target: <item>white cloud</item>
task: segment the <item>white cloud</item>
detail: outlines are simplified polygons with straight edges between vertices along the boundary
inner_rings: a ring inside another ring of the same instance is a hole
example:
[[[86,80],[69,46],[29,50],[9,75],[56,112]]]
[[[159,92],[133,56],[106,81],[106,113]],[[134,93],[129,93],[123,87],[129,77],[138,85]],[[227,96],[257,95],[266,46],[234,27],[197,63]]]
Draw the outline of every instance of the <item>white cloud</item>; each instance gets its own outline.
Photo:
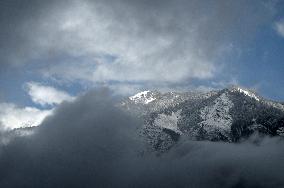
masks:
[[[154,82],[160,83],[167,82],[176,83],[190,80],[194,78],[201,79],[209,79],[215,76],[222,68],[218,59],[227,55],[224,51],[225,47],[234,40],[238,41],[238,37],[244,39],[243,33],[248,33],[270,18],[270,13],[264,5],[254,1],[250,4],[246,1],[222,3],[208,3],[200,1],[164,1],[146,2],[121,0],[115,1],[72,1],[67,5],[53,9],[37,26],[31,37],[36,46],[55,55],[62,52],[76,58],[81,57],[87,57],[86,63],[79,60],[72,62],[57,62],[44,69],[45,76],[58,77],[72,81],[78,79],[98,83],[115,81],[128,83],[133,82],[137,83]],[[244,20],[239,23],[235,20]]]
[[[10,103],[0,103],[0,121],[1,129],[7,130],[24,127],[38,126],[47,116],[52,114],[52,110],[42,110],[32,107],[24,107],[22,108]]]
[[[67,93],[63,91],[57,89],[53,87],[43,85],[39,83],[33,82],[28,82],[30,83],[26,83],[26,85],[27,91],[31,98],[33,102],[39,104],[43,106],[50,105],[55,105],[59,104],[64,101],[71,101],[75,99],[75,97],[71,96]]]
[[[280,36],[284,37],[284,20],[278,22],[276,22],[275,25],[274,25],[277,32]]]
[[[273,6],[258,0],[220,1],[213,2],[209,1],[183,0],[156,0],[152,1],[130,0],[83,0],[79,1],[73,0],[64,1],[59,0],[46,3],[42,1],[34,14],[30,14],[30,6],[24,7],[19,13],[28,14],[8,22],[9,27],[2,26],[16,32],[9,32],[4,29],[5,37],[9,33],[9,38],[3,44],[4,53],[0,57],[5,57],[3,62],[14,61],[20,64],[30,62],[37,65],[31,68],[39,68],[46,77],[62,81],[79,81],[94,84],[106,84],[121,83],[130,85],[129,83],[142,85],[155,82],[156,85],[189,83],[195,79],[213,79],[219,76],[226,67],[227,57],[231,55],[236,58],[236,49],[243,46],[260,26],[267,23],[271,23]],[[32,27],[34,32],[29,32]]]
[[[0,129],[8,130],[18,128],[36,126],[40,125],[44,119],[48,116],[52,114],[54,107],[51,109],[44,109],[44,110],[33,107],[28,106],[24,107],[20,107],[12,103],[0,103]],[[67,93],[50,86],[46,86],[36,82],[29,82],[25,84],[25,88],[34,103],[39,104],[43,106],[48,106],[46,105],[54,106],[59,104],[64,101],[71,101],[75,99],[75,97],[71,96]]]
[[[213,58],[201,47],[195,48],[199,38],[195,38],[199,27],[188,25],[189,20],[194,21],[189,17],[180,19],[185,28],[176,29],[177,25],[173,22],[169,22],[165,17],[169,16],[173,18],[174,15],[169,15],[163,10],[160,12],[166,16],[154,17],[151,22],[149,17],[137,16],[135,11],[137,7],[130,7],[121,1],[122,9],[128,10],[119,10],[119,7],[112,8],[105,3],[102,4],[98,3],[93,4],[79,2],[81,3],[74,3],[59,12],[54,11],[53,17],[50,17],[40,25],[40,33],[44,33],[44,39],[40,35],[37,42],[44,43],[48,48],[59,49],[58,51],[67,51],[74,56],[91,56],[91,63],[86,63],[78,62],[72,65],[68,62],[63,65],[58,64],[47,70],[50,75],[63,76],[74,79],[83,79],[95,82],[114,81],[151,81],[172,82],[181,81],[188,78],[209,78],[213,76],[215,69]],[[124,11],[125,20],[118,17],[118,11]],[[115,61],[103,57],[108,55],[115,56]],[[160,30],[165,30],[160,32],[156,31],[155,27]],[[211,48],[211,53],[216,50]],[[150,11],[150,15],[154,12]]]

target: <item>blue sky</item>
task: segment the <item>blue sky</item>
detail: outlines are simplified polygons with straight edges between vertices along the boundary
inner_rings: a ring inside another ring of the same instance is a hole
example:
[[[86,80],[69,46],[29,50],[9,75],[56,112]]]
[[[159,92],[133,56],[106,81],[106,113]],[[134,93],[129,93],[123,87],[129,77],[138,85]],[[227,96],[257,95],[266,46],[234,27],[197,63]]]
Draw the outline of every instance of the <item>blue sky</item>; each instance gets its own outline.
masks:
[[[278,0],[226,1],[187,1],[183,0],[171,1],[137,1],[119,0],[115,1],[89,0],[76,1],[72,0],[48,1],[6,1],[0,4],[0,70],[0,105],[9,104],[6,111],[0,113],[17,112],[27,114],[26,106],[38,111],[51,110],[63,100],[70,100],[84,92],[99,87],[108,87],[117,95],[128,96],[142,90],[154,89],[163,91],[176,90],[203,90],[218,89],[237,84],[255,90],[261,95],[272,100],[284,101],[284,82],[283,78],[284,68],[284,3]]]

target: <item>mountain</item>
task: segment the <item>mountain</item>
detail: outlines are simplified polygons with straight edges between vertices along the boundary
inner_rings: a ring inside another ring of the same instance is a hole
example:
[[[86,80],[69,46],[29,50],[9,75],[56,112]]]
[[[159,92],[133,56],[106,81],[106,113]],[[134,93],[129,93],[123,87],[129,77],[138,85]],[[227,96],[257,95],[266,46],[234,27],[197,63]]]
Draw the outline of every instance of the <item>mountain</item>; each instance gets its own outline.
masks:
[[[154,150],[166,150],[173,146],[179,140],[181,136],[191,139],[196,140],[223,141],[228,142],[238,142],[249,137],[256,132],[261,135],[278,136],[284,136],[284,107],[283,103],[273,101],[265,99],[249,89],[234,86],[229,88],[204,93],[200,92],[173,92],[163,93],[156,91],[145,91],[137,94],[126,99],[121,102],[121,107],[130,113],[142,117],[144,121],[144,126],[141,130],[141,134],[151,146]]]
[[[0,131],[0,145],[5,145],[9,143],[12,140],[19,137],[23,137],[28,136],[34,134],[35,130],[36,130],[37,126],[32,126],[28,127],[17,128],[10,130]]]

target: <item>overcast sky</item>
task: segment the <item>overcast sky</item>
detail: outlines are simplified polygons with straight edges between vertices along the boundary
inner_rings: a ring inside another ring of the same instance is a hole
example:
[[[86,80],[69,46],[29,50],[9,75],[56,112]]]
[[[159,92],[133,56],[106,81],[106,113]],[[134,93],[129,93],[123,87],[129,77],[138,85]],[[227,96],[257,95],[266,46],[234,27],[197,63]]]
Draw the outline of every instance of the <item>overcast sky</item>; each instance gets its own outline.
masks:
[[[208,90],[214,88],[222,88],[232,84],[236,84],[257,90],[262,95],[270,99],[284,101],[284,81],[283,77],[284,67],[284,5],[282,0],[273,0],[269,1],[261,0],[217,0],[213,1],[187,0],[86,0],[76,1],[70,0],[48,1],[26,0],[5,0],[0,2],[0,107],[0,118],[10,116],[12,112],[26,120],[30,118],[25,115],[30,110],[39,112],[38,120],[52,112],[53,107],[65,100],[69,101],[79,94],[92,88],[107,86],[117,94],[124,95],[129,95],[144,89],[167,90]],[[6,124],[15,124],[15,118],[5,118]]]

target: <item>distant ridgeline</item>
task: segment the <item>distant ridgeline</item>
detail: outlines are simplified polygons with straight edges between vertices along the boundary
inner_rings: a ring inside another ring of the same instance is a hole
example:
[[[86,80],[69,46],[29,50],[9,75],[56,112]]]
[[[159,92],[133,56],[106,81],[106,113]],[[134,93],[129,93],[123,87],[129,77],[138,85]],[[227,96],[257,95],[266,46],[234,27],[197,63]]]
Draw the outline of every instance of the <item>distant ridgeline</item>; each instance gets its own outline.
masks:
[[[198,92],[174,92],[162,93],[155,91],[144,91],[126,99],[121,102],[121,107],[129,112],[142,117],[145,122],[141,134],[150,144],[153,149],[158,150],[166,150],[175,144],[180,137],[182,135],[195,140],[223,141],[228,142],[237,142],[250,136],[255,133],[262,135],[277,136],[284,136],[284,107],[283,103],[267,100],[259,96],[252,91],[238,87],[232,87],[221,90],[204,93]]]

